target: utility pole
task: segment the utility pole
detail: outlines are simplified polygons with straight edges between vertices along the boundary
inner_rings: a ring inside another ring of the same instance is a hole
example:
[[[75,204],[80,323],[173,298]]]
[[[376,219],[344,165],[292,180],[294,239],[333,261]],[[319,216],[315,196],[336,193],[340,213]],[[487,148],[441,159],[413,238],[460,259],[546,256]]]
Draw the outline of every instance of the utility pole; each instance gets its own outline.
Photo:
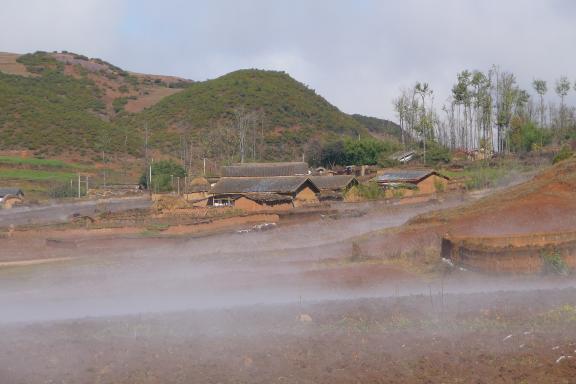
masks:
[[[206,159],[204,156],[203,161],[203,175],[206,176]]]
[[[81,198],[81,186],[83,182],[85,186],[86,193],[88,193],[89,185],[89,176],[84,175],[84,179],[82,182],[82,176],[79,172],[78,174],[77,183],[77,190],[78,188],[77,194],[78,198]],[[72,179],[71,181],[71,187],[72,185]]]
[[[145,159],[147,163],[148,161],[148,122],[145,122]]]
[[[103,173],[103,179],[104,187],[106,187],[106,164],[105,153],[103,149],[102,151],[102,155]]]
[[[150,196],[152,199],[152,163],[150,163],[149,166],[149,180],[148,187]]]

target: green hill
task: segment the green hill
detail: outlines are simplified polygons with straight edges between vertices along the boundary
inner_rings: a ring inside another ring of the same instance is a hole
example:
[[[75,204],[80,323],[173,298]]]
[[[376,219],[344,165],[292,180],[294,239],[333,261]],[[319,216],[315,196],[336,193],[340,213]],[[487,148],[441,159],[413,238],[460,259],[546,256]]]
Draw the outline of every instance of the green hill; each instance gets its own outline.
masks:
[[[70,153],[96,161],[102,153],[138,157],[142,156],[147,131],[149,148],[156,156],[165,155],[189,159],[207,157],[219,163],[239,160],[241,130],[245,133],[245,158],[255,160],[289,160],[299,158],[311,143],[321,143],[343,137],[372,136],[387,140],[396,136],[393,123],[361,116],[351,116],[341,112],[314,91],[283,72],[256,70],[240,70],[212,80],[197,82],[163,76],[132,74],[99,59],[91,59],[67,52],[57,53],[38,52],[17,57],[10,71],[0,68],[0,150],[32,150],[35,156],[57,157]]]
[[[235,111],[242,110],[245,115],[253,115],[248,124],[248,139],[257,157],[270,158],[289,158],[302,153],[302,147],[312,139],[325,140],[342,136],[369,135],[367,128],[349,115],[343,113],[309,88],[282,72],[255,70],[240,70],[215,79],[193,84],[180,93],[166,98],[140,114],[129,117],[121,122],[132,127],[142,127],[148,124],[152,132],[151,141],[152,145],[160,146],[164,152],[175,150],[181,142],[182,137],[188,137],[189,141],[199,143],[206,155],[222,154],[227,151],[227,156],[233,156],[238,146],[238,128],[235,122]],[[254,146],[266,148],[261,151],[254,150]]]
[[[0,150],[17,150],[24,149],[33,151],[36,156],[47,157],[73,153],[85,156],[92,156],[99,151],[116,152],[122,151],[125,147],[133,147],[134,133],[128,133],[112,122],[107,110],[105,92],[95,77],[86,71],[74,75],[68,71],[65,64],[57,60],[50,54],[41,52],[19,56],[18,62],[24,65],[28,72],[26,76],[11,74],[0,71]],[[122,145],[126,136],[132,145]],[[110,75],[100,70],[98,76]]]
[[[97,95],[97,91],[93,84],[86,81],[74,79],[55,70],[51,70],[38,77],[25,77],[0,73],[0,145],[2,149],[30,149],[36,151],[60,152],[58,148],[74,149],[80,151],[94,148],[94,144],[99,132],[110,130],[110,125],[96,114],[104,107]]]

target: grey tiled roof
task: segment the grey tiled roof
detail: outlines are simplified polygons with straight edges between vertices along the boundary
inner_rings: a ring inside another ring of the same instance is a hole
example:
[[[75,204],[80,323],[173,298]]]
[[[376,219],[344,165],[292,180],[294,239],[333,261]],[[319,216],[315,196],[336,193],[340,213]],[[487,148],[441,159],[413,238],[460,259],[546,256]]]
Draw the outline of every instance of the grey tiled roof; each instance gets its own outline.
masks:
[[[333,176],[311,176],[310,179],[319,189],[324,190],[334,190],[343,189],[347,188],[350,184],[356,184],[358,183],[355,177],[350,175],[335,175]]]
[[[380,183],[391,182],[389,183],[398,182],[415,182],[419,181],[428,176],[432,174],[437,174],[436,171],[423,169],[424,170],[393,170],[387,171],[381,175],[376,177],[375,180]]]
[[[276,163],[244,163],[227,166],[222,167],[222,177],[260,177],[283,176],[289,176],[304,175],[308,174],[308,164],[304,162],[280,162]]]
[[[249,193],[241,195],[249,199],[259,203],[287,203],[292,202],[292,197],[288,195],[284,195],[275,193]]]
[[[297,191],[302,185],[307,183],[316,193],[320,190],[312,183],[308,177],[302,176],[280,176],[278,177],[223,177],[211,188],[210,192],[214,194],[243,193],[265,193],[269,192],[278,193],[292,193]]]

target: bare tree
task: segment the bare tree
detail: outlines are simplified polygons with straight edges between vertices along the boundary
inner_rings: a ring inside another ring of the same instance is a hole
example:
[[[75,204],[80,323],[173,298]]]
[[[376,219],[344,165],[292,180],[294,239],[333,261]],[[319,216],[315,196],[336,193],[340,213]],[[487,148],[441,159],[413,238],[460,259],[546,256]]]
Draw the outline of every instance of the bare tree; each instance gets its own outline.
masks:
[[[243,163],[245,159],[246,137],[247,132],[248,128],[249,114],[242,105],[242,107],[235,108],[234,113],[234,120],[235,128],[238,133],[239,144],[240,158],[241,163]]]
[[[400,96],[394,99],[393,102],[394,108],[397,114],[399,119],[399,123],[401,131],[401,144],[404,149],[406,145],[405,137],[406,123],[407,116],[409,112],[409,103],[410,105],[409,97],[406,90],[402,90]]]
[[[242,106],[234,109],[234,127],[237,132],[239,145],[240,159],[242,163],[245,161],[247,152],[247,143],[249,151],[251,143],[247,142],[248,136],[251,132],[253,136],[252,149],[253,159],[256,159],[256,133],[259,120],[263,125],[263,121],[259,119],[259,111],[248,111]]]

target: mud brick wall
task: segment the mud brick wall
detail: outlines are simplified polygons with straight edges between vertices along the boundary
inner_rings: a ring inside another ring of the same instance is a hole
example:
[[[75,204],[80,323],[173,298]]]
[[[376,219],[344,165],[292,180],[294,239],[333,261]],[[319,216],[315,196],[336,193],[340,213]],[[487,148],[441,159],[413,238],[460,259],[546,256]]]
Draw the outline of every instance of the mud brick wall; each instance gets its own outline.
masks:
[[[544,264],[543,255],[558,252],[569,268],[576,269],[576,232],[541,234],[501,237],[455,238],[445,237],[442,241],[442,257],[450,259],[456,264],[463,267],[487,272],[531,274],[542,271]]]

